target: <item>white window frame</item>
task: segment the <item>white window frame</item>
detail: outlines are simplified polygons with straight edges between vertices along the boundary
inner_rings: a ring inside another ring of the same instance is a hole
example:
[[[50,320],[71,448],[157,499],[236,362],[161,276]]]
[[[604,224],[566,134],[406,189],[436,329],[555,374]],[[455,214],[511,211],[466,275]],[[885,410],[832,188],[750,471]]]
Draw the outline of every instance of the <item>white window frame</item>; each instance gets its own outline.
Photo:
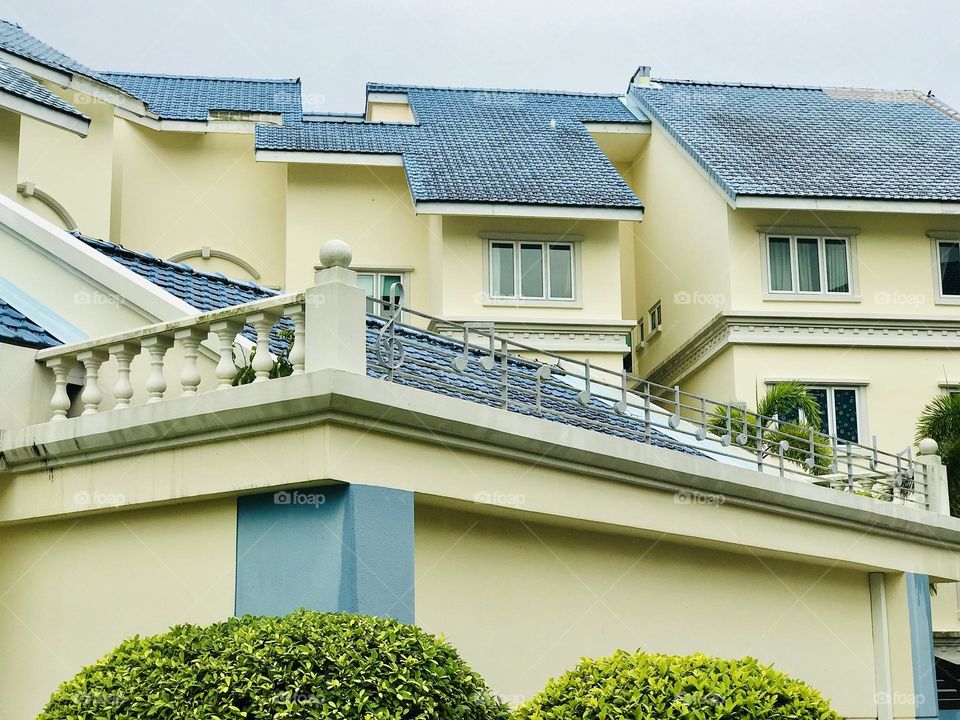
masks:
[[[816,380],[812,381],[796,380],[806,386],[808,390],[825,390],[827,394],[827,423],[828,435],[836,435],[836,421],[835,398],[833,391],[838,389],[854,391],[856,407],[858,444],[869,445],[864,439],[869,438],[868,432],[864,391],[867,382],[833,381]],[[770,387],[788,381],[782,378],[781,380],[768,380],[766,385]],[[838,438],[838,442],[842,444],[846,442]]]
[[[358,277],[362,275],[372,275],[374,279],[374,288],[382,287],[382,277],[386,275],[396,275],[400,277],[400,281],[403,289],[403,305],[408,307],[410,295],[408,280],[409,268],[369,267],[351,268],[357,273]],[[382,316],[384,306],[379,303],[373,303],[374,315]]]
[[[662,301],[658,301],[648,310],[647,317],[650,328],[649,336],[652,338],[657,334],[661,332],[663,322],[662,313]],[[656,323],[653,321],[656,317]]]
[[[483,304],[494,306],[527,306],[581,308],[582,303],[580,287],[581,269],[581,251],[582,237],[574,236],[514,233],[487,233],[482,235],[484,242],[483,265],[484,286],[483,290]],[[544,297],[521,296],[520,252],[521,245],[535,245],[543,247],[543,277]],[[572,298],[549,297],[549,249],[550,245],[561,245],[571,247],[571,264]],[[492,255],[494,244],[505,244],[510,242],[514,247],[514,262],[515,294],[511,296],[497,296],[492,293],[494,285]]]
[[[940,243],[947,243],[960,244],[960,233],[952,232],[939,232],[933,231],[927,233],[931,240],[931,248],[933,267],[933,279],[935,298],[935,304],[944,305],[960,305],[960,295],[944,295],[942,288],[942,283],[939,247]]]
[[[790,230],[776,231],[772,230],[761,234],[761,255],[764,299],[777,301],[860,302],[857,272],[856,236],[852,234],[824,234],[822,230],[807,232],[792,228]],[[799,291],[799,267],[797,251],[797,239],[816,239],[818,244],[819,276],[821,291]],[[848,280],[848,292],[827,292],[826,258],[825,249],[827,240],[839,240],[845,242]],[[769,245],[771,239],[788,239],[790,248],[792,291],[772,290]]]

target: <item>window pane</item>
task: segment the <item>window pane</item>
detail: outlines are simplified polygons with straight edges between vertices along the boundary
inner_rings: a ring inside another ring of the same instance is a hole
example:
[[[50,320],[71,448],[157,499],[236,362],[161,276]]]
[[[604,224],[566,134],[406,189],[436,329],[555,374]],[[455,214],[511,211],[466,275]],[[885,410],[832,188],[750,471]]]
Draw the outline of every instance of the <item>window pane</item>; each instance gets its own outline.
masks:
[[[799,288],[800,292],[820,292],[821,288],[820,279],[820,269],[818,240],[814,238],[798,238],[796,242],[797,248],[798,274]]]
[[[819,431],[826,434],[829,434],[829,419],[827,397],[827,390],[822,388],[810,388],[808,391],[815,399],[820,409],[821,416],[820,421]]]
[[[858,424],[856,398],[856,391],[852,389],[844,389],[838,388],[834,391],[834,400],[836,420],[836,434],[841,439],[853,442],[858,442]]]
[[[939,243],[940,272],[941,276],[941,291],[943,295],[955,296],[960,294],[960,243]]]
[[[775,292],[780,291],[793,291],[790,251],[790,242],[788,238],[770,238],[768,242],[769,253],[770,289]]]
[[[392,274],[380,275],[381,280],[380,284],[381,298],[385,303],[391,303],[391,290],[394,284],[401,283],[402,279],[400,275]],[[392,310],[392,307],[388,305],[381,306],[381,311],[386,314]],[[402,286],[398,288],[401,302],[403,298],[403,291]]]
[[[375,275],[368,273],[359,273],[357,276],[357,283],[359,287],[363,288],[368,298],[374,296]],[[366,312],[369,314],[379,314],[379,306],[369,299],[366,304],[367,305]]]
[[[514,245],[510,243],[492,243],[491,248],[491,295],[495,297],[511,297],[515,295]]]
[[[846,241],[841,239],[825,239],[825,254],[827,285],[827,292],[849,293],[849,280],[848,273]]]
[[[551,298],[573,299],[572,247],[565,245],[551,245],[549,249],[549,266],[550,294]]]
[[[544,290],[543,273],[544,269],[543,254],[543,246],[536,244],[520,244],[521,297],[540,298],[544,297]]]

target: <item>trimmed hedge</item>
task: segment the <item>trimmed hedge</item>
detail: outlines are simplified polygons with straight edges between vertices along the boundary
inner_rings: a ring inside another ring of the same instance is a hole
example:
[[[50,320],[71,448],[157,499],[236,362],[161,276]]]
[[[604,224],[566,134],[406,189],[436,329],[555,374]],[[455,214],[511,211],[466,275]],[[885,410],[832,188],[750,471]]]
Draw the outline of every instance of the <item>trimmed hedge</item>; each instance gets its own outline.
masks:
[[[293,720],[304,718],[435,718],[439,720],[506,720],[510,712],[443,639],[395,621],[345,613],[323,613],[301,610],[282,618],[246,616],[207,626],[181,625],[154,637],[128,639],[96,664],[87,667],[56,691],[38,720],[145,720],[149,718],[213,720],[252,719]]]
[[[619,651],[612,656],[599,659],[585,659],[575,668],[559,678],[551,680],[543,691],[519,707],[514,714],[515,720],[668,720],[677,718],[703,720],[735,719],[792,720],[842,720],[821,695],[811,687],[753,659],[725,660],[702,655],[674,656]]]

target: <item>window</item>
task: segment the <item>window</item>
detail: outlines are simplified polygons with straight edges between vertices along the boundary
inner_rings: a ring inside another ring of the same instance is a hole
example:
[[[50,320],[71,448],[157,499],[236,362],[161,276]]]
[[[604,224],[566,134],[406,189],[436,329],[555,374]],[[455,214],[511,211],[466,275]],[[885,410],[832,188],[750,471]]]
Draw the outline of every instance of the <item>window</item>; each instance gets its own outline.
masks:
[[[659,331],[662,323],[662,314],[661,303],[657,302],[649,311],[649,316],[650,332],[651,336],[655,333]]]
[[[960,296],[960,242],[954,241],[937,241],[937,252],[939,268],[939,289],[942,297],[955,297]]]
[[[494,240],[490,242],[490,297],[495,298],[509,298],[539,300],[574,300],[574,247],[572,243],[553,242]]]
[[[772,293],[839,295],[850,295],[850,257],[848,240],[844,238],[817,236],[772,236],[767,236],[768,290]]]
[[[860,441],[860,405],[858,388],[846,386],[808,386],[808,390],[815,398],[821,410],[821,416],[820,431],[825,434],[836,435],[839,439],[856,443]],[[783,416],[782,420],[790,421],[798,418],[797,414],[793,412],[792,416]]]
[[[368,298],[377,298],[386,303],[390,302],[391,289],[395,283],[403,283],[404,276],[398,273],[376,272],[358,272],[357,279],[358,285],[365,290]],[[390,310],[385,306],[372,300],[367,300],[367,314],[386,316]]]

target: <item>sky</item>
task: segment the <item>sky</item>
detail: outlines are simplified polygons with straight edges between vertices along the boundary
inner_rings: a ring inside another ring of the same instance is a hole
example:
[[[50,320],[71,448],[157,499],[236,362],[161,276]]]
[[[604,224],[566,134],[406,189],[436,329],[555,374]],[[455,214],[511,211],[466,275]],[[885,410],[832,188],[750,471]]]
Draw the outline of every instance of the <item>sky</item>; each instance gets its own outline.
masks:
[[[388,0],[343,0],[339,2],[298,0],[165,0],[150,3],[133,0],[0,0],[0,16],[16,21],[39,38],[96,69],[183,74],[302,78],[305,109],[316,112],[361,111],[366,81],[448,86],[534,88],[622,93],[637,65],[652,65],[654,77],[930,90],[949,105],[960,106],[960,1],[767,0],[577,1],[551,0]]]

